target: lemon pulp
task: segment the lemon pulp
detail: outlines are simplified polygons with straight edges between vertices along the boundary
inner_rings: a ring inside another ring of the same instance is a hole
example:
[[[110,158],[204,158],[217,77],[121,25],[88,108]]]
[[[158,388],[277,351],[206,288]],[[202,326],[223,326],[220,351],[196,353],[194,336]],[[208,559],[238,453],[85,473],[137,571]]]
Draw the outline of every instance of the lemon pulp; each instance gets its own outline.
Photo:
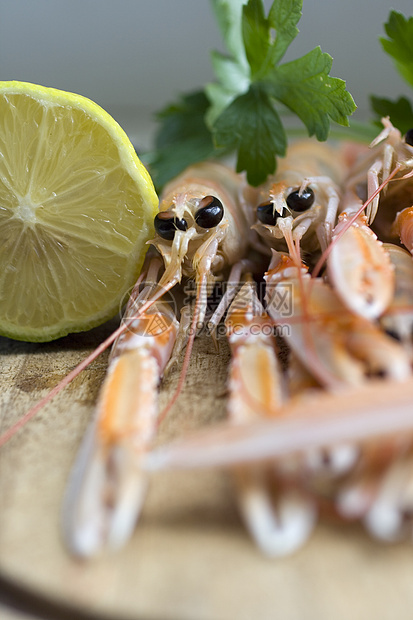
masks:
[[[57,90],[20,82],[0,82],[0,334],[22,340],[46,341],[77,331],[83,331],[101,323],[115,314],[138,275],[146,252],[146,242],[153,233],[153,221],[158,202],[151,179],[123,130],[103,109],[84,97]]]

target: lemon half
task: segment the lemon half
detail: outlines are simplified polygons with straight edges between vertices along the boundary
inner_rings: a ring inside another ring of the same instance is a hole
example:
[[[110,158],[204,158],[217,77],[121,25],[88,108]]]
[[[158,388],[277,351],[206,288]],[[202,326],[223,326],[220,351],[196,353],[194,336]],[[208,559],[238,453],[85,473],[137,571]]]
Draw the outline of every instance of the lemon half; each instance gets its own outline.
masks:
[[[127,136],[113,118],[95,103],[82,96],[32,84],[12,81],[0,83],[0,334],[20,340],[47,341],[74,332],[87,330],[115,315],[122,300],[137,278],[147,249],[146,242],[153,233],[153,218],[156,213],[158,201],[150,176],[139,160]]]

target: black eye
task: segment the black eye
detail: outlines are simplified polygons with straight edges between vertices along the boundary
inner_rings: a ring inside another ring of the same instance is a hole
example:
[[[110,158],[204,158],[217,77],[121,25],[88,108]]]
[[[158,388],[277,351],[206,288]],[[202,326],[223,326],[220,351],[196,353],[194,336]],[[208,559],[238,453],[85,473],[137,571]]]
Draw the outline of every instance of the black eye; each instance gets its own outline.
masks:
[[[201,207],[195,215],[195,222],[201,227],[206,229],[216,227],[222,220],[224,213],[224,208],[220,200],[213,196],[206,196],[200,203]]]
[[[312,188],[307,188],[299,195],[299,190],[295,190],[288,195],[286,202],[289,208],[294,211],[299,212],[303,212],[309,209],[313,205],[315,197]]]
[[[401,341],[401,337],[400,336],[396,331],[389,329],[385,330],[385,332],[388,336],[396,340]]]
[[[264,224],[274,226],[279,216],[279,212],[275,211],[274,206],[272,202],[267,202],[262,204],[257,207],[257,217],[260,222]]]
[[[155,230],[163,239],[168,240],[173,240],[176,230],[186,231],[188,227],[187,222],[183,219],[179,219],[174,216],[169,212],[165,211],[167,212],[162,212],[156,215],[154,221]]]
[[[405,137],[405,141],[407,145],[413,146],[413,129],[410,129],[406,132]]]

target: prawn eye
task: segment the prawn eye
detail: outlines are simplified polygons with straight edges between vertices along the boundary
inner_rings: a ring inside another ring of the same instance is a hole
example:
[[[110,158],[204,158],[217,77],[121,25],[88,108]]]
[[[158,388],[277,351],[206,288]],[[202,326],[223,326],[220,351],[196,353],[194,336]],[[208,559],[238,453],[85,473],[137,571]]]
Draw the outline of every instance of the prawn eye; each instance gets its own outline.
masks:
[[[405,137],[405,141],[407,145],[413,146],[413,129],[410,129],[406,132]]]
[[[256,211],[258,220],[262,223],[268,225],[275,226],[278,218],[280,214],[274,210],[274,206],[272,202],[265,202],[258,206]]]
[[[185,219],[179,219],[174,216],[169,212],[161,212],[156,215],[154,219],[154,224],[156,232],[165,240],[173,240],[176,230],[186,231],[188,227],[187,223]]]
[[[205,196],[200,203],[201,207],[195,214],[195,222],[201,227],[206,229],[216,227],[222,220],[224,213],[224,208],[220,200],[213,196]]]
[[[303,212],[311,208],[314,202],[315,198],[314,193],[312,189],[308,187],[300,194],[298,189],[292,192],[287,196],[286,202],[289,208],[294,211],[299,212]]]

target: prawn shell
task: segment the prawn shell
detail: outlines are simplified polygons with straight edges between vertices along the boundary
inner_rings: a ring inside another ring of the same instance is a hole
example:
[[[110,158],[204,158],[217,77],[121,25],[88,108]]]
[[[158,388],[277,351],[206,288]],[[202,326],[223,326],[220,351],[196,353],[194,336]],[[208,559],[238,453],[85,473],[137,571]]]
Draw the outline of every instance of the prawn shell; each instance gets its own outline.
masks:
[[[398,234],[403,245],[412,253],[413,251],[413,205],[408,208],[404,209],[398,213],[393,227],[394,231]]]
[[[255,284],[249,281],[243,285],[228,311],[225,323],[228,335],[228,339],[232,355],[229,373],[229,386],[228,411],[231,422],[238,423],[247,421],[265,415],[273,415],[281,406],[284,400],[282,374],[276,354],[272,322],[259,301],[255,291]]]
[[[394,270],[389,256],[383,245],[365,224],[354,223],[343,235],[333,241],[327,264],[328,274],[336,292],[345,306],[358,315],[368,319],[374,319],[380,316],[387,308],[393,297],[395,285]]]
[[[306,140],[292,143],[288,150],[287,157],[279,160],[275,177],[276,182],[284,178],[287,182],[291,179],[295,185],[301,185],[303,179],[307,177],[312,177],[323,176],[330,177],[334,182],[339,183],[343,181],[346,168],[344,153],[341,149],[332,147],[312,140]]]
[[[384,244],[389,255],[395,270],[395,293],[392,301],[387,311],[381,318],[381,324],[383,328],[397,335],[413,354],[412,346],[413,320],[413,261],[411,255],[404,249],[393,244]]]

